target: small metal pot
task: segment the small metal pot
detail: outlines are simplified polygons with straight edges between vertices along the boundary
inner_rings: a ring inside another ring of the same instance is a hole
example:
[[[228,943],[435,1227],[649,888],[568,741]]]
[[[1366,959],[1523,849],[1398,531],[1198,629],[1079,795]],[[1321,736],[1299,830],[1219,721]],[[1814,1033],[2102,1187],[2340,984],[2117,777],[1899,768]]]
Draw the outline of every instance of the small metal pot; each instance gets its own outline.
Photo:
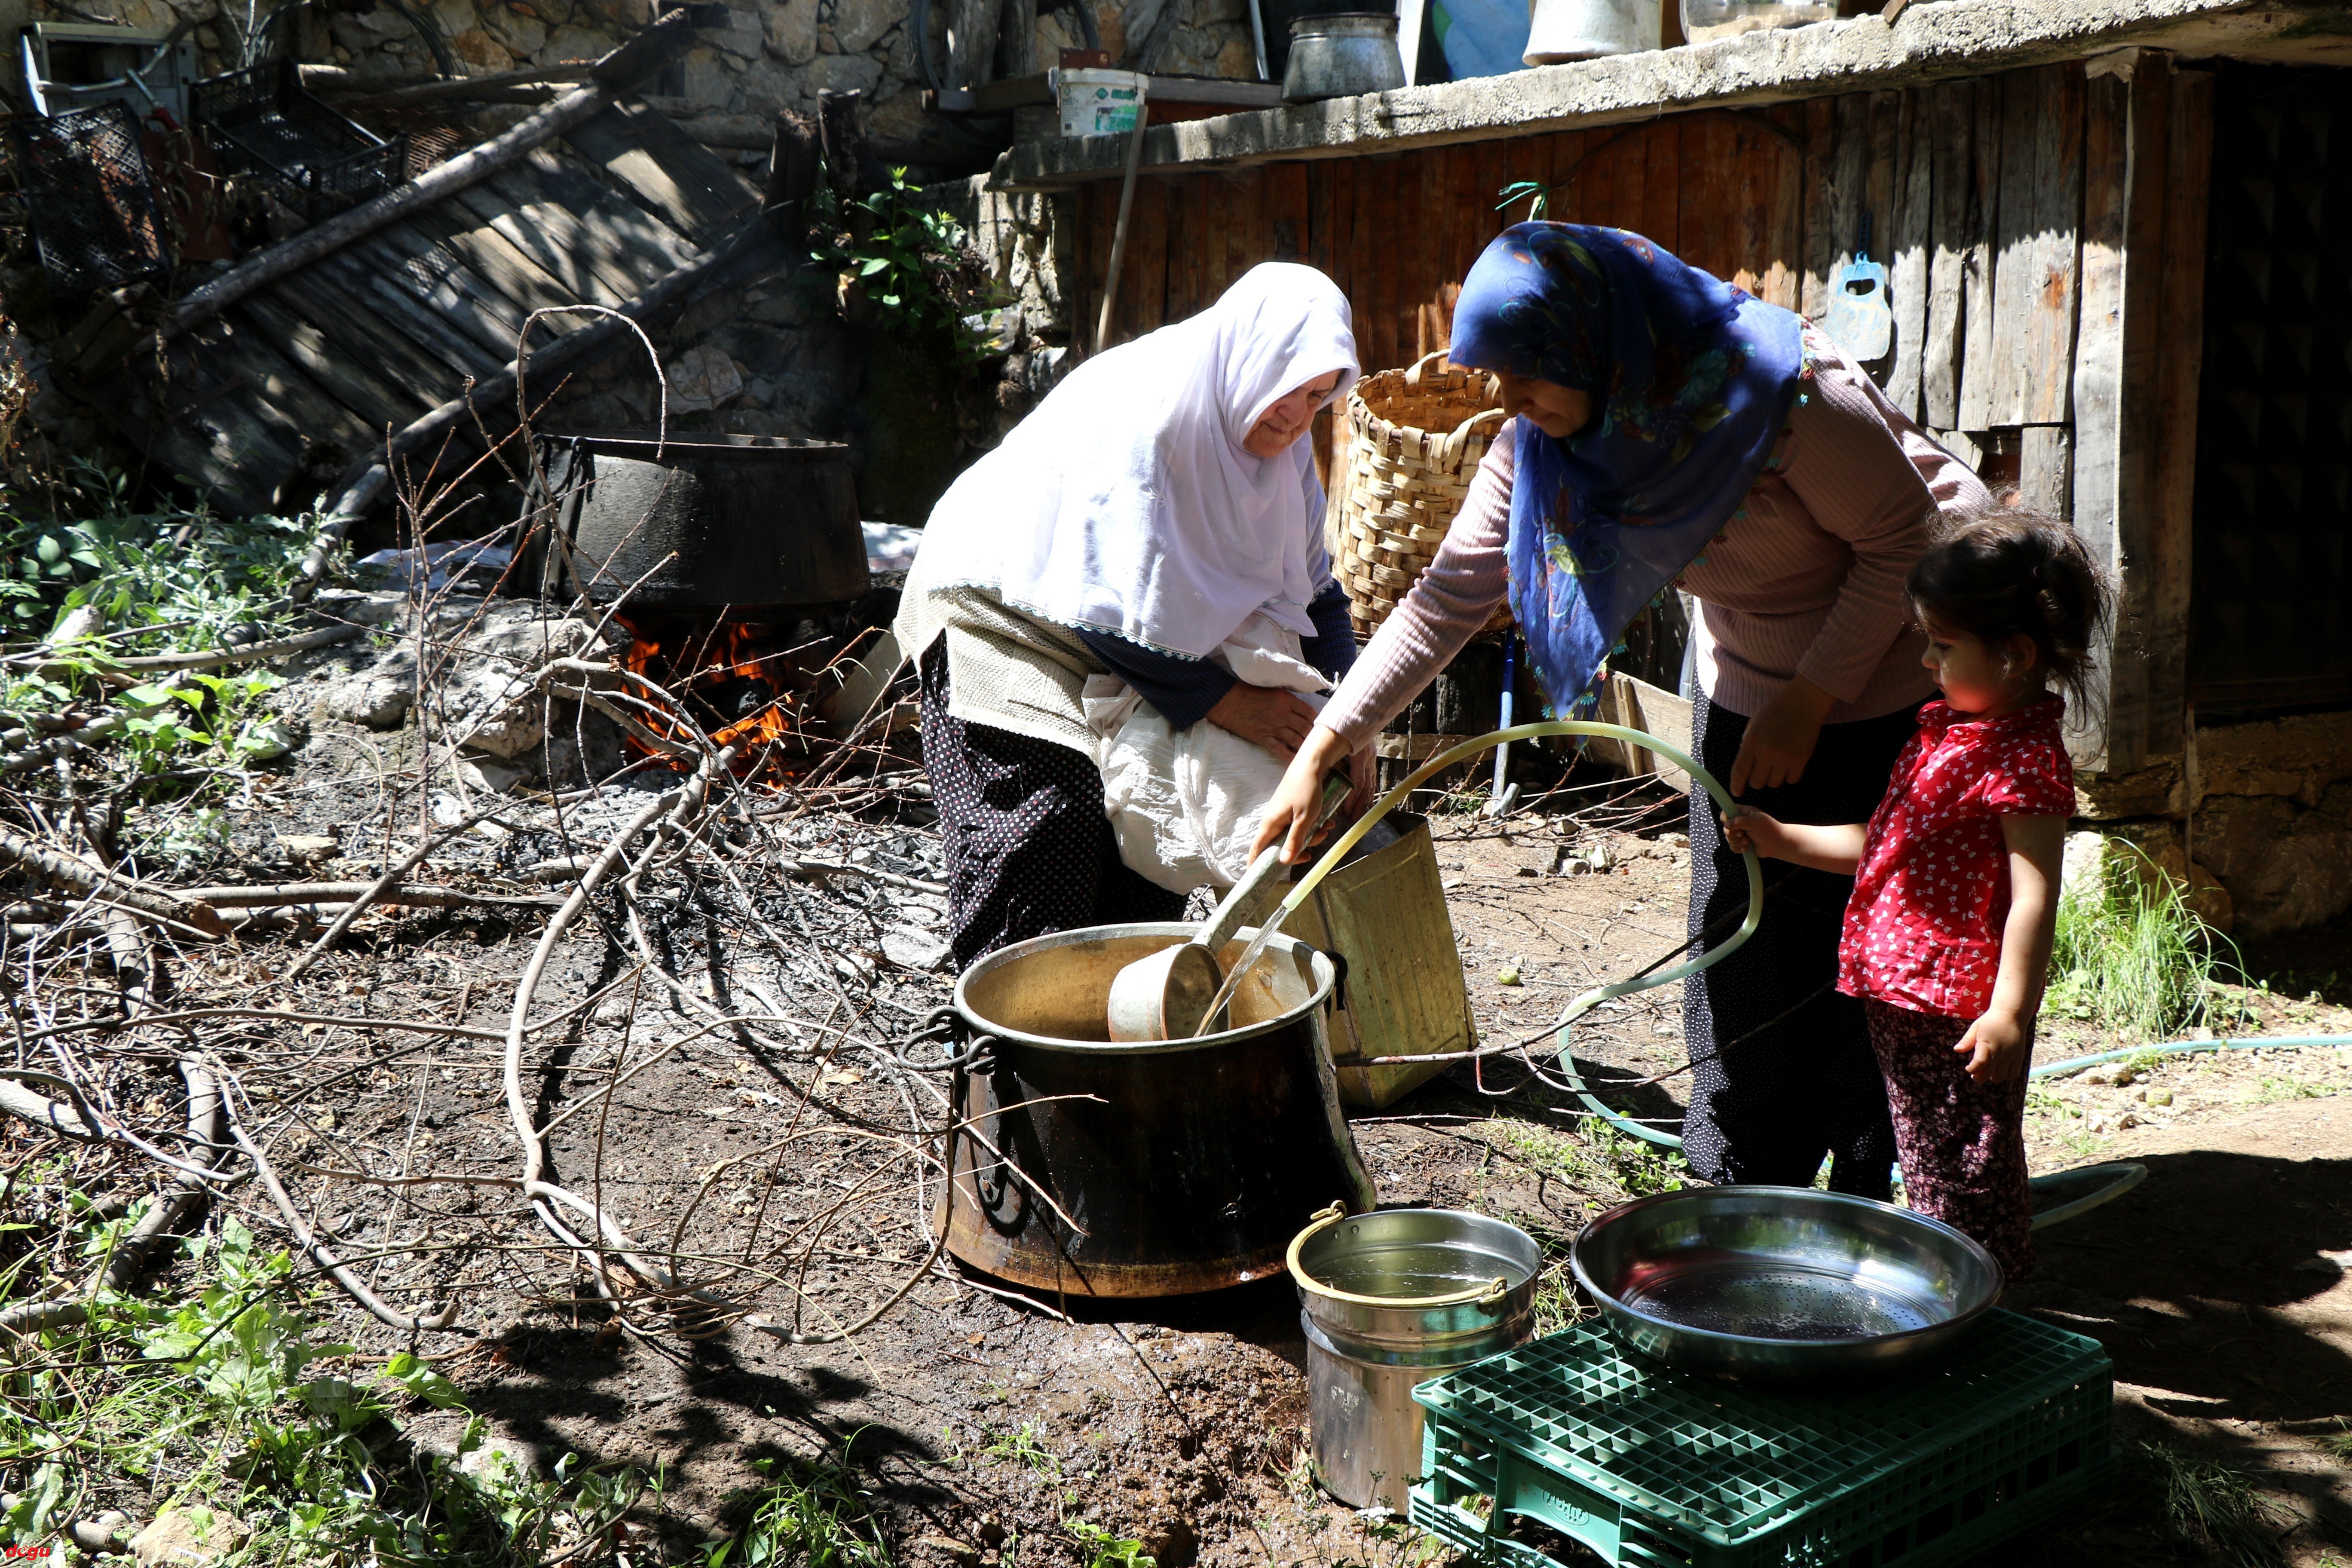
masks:
[[[1284,98],[1294,103],[1392,90],[1405,86],[1405,75],[1398,38],[1398,18],[1391,13],[1343,13],[1297,17],[1291,24],[1291,42],[1283,81]]]
[[[1602,1213],[1585,1226],[1570,1248],[1572,1271],[1619,1339],[1630,1349],[1687,1370],[1735,1381],[1787,1384],[1848,1381],[1906,1370],[1948,1347],[2000,1298],[2002,1270],[1979,1244],[1947,1225],[1891,1205],[1804,1188],[1738,1185],[1692,1188],[1634,1200]]]
[[[1506,1223],[1467,1211],[1397,1208],[1348,1217],[1334,1207],[1320,1214],[1291,1242],[1287,1260],[1302,1302],[1315,1466],[1324,1486],[1350,1507],[1407,1508],[1407,1488],[1422,1478],[1423,1412],[1410,1392],[1418,1384],[1527,1342],[1533,1333],[1532,1301],[1542,1260],[1534,1238]]]
[[[938,1216],[953,1255],[981,1271],[1046,1291],[1101,1297],[1159,1297],[1221,1289],[1279,1272],[1298,1217],[1335,1199],[1353,1209],[1377,1202],[1341,1111],[1325,1031],[1337,976],[1329,958],[1298,940],[1276,935],[1230,1005],[1234,1028],[1186,1040],[1115,1043],[1106,1037],[1110,982],[1127,964],[1197,934],[1197,926],[1171,921],[1094,928],[1038,937],[985,956],[959,979],[953,1004],[971,1062],[958,1074],[953,1095],[959,1125]],[[1255,931],[1243,931],[1219,955],[1230,966]]]

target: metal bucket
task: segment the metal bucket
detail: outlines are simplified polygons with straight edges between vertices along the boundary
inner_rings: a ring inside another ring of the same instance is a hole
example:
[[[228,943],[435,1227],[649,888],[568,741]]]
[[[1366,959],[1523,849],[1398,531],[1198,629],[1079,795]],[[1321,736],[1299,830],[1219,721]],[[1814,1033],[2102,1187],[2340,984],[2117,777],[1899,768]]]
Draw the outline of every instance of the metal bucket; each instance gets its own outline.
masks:
[[[1284,74],[1283,91],[1286,100],[1293,103],[1393,90],[1406,85],[1395,14],[1360,12],[1299,16],[1291,23],[1291,43]]]
[[[1129,963],[1197,934],[1198,926],[1171,921],[1093,928],[1038,937],[990,953],[960,977],[953,1004],[973,1058],[953,1087],[958,1124],[938,1219],[957,1258],[991,1275],[1048,1291],[1099,1297],[1159,1297],[1220,1289],[1276,1273],[1297,1215],[1335,1198],[1360,1209],[1377,1202],[1341,1111],[1324,1029],[1336,978],[1330,959],[1302,942],[1276,935],[1232,1004],[1233,1029],[1188,1040],[1110,1043],[1106,1013],[1111,979]],[[1220,962],[1235,963],[1254,928],[1225,946]]]
[[[1406,1509],[1408,1487],[1422,1478],[1423,1417],[1410,1393],[1415,1385],[1529,1341],[1533,1332],[1532,1302],[1542,1258],[1534,1238],[1507,1223],[1462,1210],[1396,1208],[1347,1217],[1335,1207],[1320,1213],[1290,1244],[1287,1265],[1299,1290],[1306,1339],[1314,1461],[1321,1483],[1349,1506]]]

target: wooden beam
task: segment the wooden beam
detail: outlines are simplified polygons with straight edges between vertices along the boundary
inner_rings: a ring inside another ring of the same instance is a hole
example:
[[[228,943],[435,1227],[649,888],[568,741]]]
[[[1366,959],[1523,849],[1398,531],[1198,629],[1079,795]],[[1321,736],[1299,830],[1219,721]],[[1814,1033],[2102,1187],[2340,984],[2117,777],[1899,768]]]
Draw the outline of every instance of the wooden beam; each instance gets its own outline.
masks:
[[[516,163],[541,143],[590,119],[692,43],[695,30],[688,10],[673,10],[592,67],[593,79],[495,138],[436,167],[422,176],[260,252],[179,300],[157,332],[166,342],[272,282],[394,221],[428,206]]]
[[[2182,71],[2173,75],[2165,174],[2161,279],[2158,284],[2160,351],[2153,402],[2153,468],[2148,499],[2147,587],[2143,607],[2147,664],[2147,751],[2151,755],[2179,753],[2185,748],[2189,723],[2187,659],[2193,587],[2192,511],[2204,339],[2204,304],[2214,115],[2214,78],[2210,72]]]

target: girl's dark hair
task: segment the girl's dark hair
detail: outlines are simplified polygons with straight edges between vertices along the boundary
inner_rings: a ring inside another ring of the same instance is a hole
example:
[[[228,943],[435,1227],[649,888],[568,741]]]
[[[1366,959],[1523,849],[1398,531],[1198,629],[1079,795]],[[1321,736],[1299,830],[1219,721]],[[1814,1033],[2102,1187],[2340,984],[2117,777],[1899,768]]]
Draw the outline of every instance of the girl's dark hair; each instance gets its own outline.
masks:
[[[2037,668],[2049,673],[2074,703],[2084,700],[2094,644],[2111,610],[2107,577],[2067,523],[2009,502],[1940,531],[1909,574],[1906,588],[1917,610],[1939,627],[1962,632],[1996,646],[2023,635],[2036,649]]]

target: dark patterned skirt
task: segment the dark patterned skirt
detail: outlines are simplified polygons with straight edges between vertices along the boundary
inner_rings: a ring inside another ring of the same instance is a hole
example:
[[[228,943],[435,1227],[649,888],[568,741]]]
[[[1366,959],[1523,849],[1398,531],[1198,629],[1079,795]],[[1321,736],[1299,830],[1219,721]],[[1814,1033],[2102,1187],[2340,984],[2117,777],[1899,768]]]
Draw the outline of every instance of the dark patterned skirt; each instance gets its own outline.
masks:
[[[1885,1201],[1896,1149],[1885,1094],[1860,1001],[1834,991],[1843,914],[1853,879],[1767,860],[1765,914],[1754,937],[1729,958],[1685,982],[1685,1037],[1696,1067],[1684,1131],[1685,1158],[1708,1182],[1809,1186],[1829,1155],[1831,1190]],[[1896,758],[1917,727],[1915,707],[1881,718],[1824,726],[1802,777],[1792,785],[1751,789],[1744,803],[1786,822],[1820,825],[1865,822],[1886,791]],[[1736,929],[1748,899],[1741,858],[1723,842],[1712,798],[1694,784],[1689,826],[1692,869],[1688,927],[1694,939],[1712,928],[1717,942]],[[1700,696],[1694,706],[1693,752],[1703,767],[1727,782],[1749,721]]]
[[[1001,947],[1051,932],[1107,924],[1178,920],[1183,912],[1185,895],[1164,890],[1123,864],[1106,811],[1100,774],[1092,758],[1068,747],[956,719],[950,715],[948,663],[942,638],[927,649],[919,667],[922,752],[934,793],[948,872],[951,951],[960,970]]]

